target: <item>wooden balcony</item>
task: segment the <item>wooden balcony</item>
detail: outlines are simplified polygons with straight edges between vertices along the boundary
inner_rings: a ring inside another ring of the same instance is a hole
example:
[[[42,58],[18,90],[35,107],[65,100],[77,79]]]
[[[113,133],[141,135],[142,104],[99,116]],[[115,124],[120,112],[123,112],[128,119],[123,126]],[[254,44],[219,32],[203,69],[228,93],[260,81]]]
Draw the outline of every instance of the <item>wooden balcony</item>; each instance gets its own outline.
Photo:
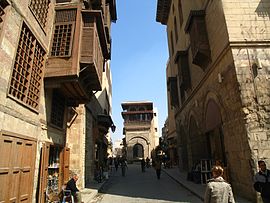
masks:
[[[147,120],[149,121],[126,121],[124,122],[124,126],[126,130],[149,130],[151,127],[151,120]]]
[[[93,91],[101,90],[102,86],[102,75],[105,59],[109,57],[109,53],[103,20],[101,11],[86,10],[82,10],[80,5],[76,6],[66,6],[56,7],[55,24],[51,44],[50,52],[45,73],[45,88],[59,88],[69,100],[77,103],[85,103],[89,101]]]

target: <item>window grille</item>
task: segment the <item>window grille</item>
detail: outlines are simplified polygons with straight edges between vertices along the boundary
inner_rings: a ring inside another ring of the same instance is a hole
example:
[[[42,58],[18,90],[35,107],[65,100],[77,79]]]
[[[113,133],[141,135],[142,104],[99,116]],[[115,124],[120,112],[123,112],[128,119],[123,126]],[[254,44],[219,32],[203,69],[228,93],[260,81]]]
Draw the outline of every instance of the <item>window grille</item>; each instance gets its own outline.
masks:
[[[35,37],[25,23],[23,23],[22,29],[17,49],[17,52],[13,69],[11,79],[9,90],[9,96],[17,100],[22,102],[28,106],[37,110],[39,102],[42,78],[42,75],[44,67],[44,60],[45,52],[38,42]]]
[[[51,115],[51,123],[57,126],[58,127],[63,128],[64,115],[65,107],[65,99],[60,92],[59,92],[55,90],[53,92],[52,102]]]
[[[48,11],[50,2],[50,0],[31,0],[29,6],[30,9],[34,15],[37,20],[40,24],[42,28],[45,28],[47,20]]]
[[[74,30],[76,18],[76,9],[72,9],[68,10],[60,10],[56,11],[54,32],[51,52],[51,56],[70,56],[71,54],[72,43]]]
[[[0,23],[4,21],[3,20],[2,17],[3,17],[5,13],[4,9],[0,4]]]

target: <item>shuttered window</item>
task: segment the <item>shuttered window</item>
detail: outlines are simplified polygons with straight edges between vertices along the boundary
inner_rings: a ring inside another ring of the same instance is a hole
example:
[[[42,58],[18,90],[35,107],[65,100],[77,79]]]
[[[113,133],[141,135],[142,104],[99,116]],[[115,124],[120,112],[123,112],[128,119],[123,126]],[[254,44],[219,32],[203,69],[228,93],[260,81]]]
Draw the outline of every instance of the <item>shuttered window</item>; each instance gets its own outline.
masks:
[[[191,89],[191,80],[189,63],[188,54],[188,50],[183,50],[185,51],[178,51],[174,60],[177,65],[178,69],[178,79],[179,83],[178,83],[180,90],[181,105],[182,104],[183,104],[185,100],[185,91],[187,91],[190,87]]]
[[[40,24],[42,28],[45,28],[47,20],[48,11],[50,2],[50,0],[31,0],[29,6],[30,9],[34,15],[37,20]]]
[[[206,26],[205,17],[205,11],[203,10],[191,10],[189,16],[185,29],[188,34],[189,32],[190,38],[190,45],[192,53],[193,60],[193,64],[195,64],[199,66],[204,70],[206,69],[208,65],[211,61],[211,53]]]
[[[55,56],[58,57],[60,56],[67,57],[71,55],[73,37],[75,25],[76,17],[76,9],[67,9],[63,10],[56,10],[55,23],[52,46],[51,51],[51,56]]]
[[[63,128],[64,117],[65,107],[65,99],[61,93],[55,90],[53,92],[52,102],[51,115],[51,123],[58,127]]]
[[[177,83],[177,78],[175,77],[169,77],[168,80],[167,84],[168,88],[168,90],[170,93],[170,101],[171,105],[175,107],[179,106],[178,92]]]
[[[15,61],[12,73],[9,90],[9,96],[25,104],[29,107],[36,110],[38,109],[38,107],[40,96],[42,78],[42,74],[44,69],[44,61],[45,51],[32,33],[25,23],[23,23],[22,30],[21,32],[16,54]]]

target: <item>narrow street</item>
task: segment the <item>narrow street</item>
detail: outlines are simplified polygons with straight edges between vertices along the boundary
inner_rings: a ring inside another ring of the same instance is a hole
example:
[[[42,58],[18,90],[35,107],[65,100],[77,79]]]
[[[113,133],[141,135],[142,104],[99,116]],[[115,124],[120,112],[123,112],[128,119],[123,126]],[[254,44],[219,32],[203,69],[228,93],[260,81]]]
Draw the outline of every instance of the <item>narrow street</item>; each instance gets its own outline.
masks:
[[[146,171],[142,174],[140,164],[128,164],[128,170],[125,177],[121,176],[121,171],[119,168],[117,172],[113,171],[111,177],[104,186],[101,192],[96,195],[94,199],[86,203],[122,203],[153,202],[157,203],[162,202],[188,202],[196,203],[203,202],[187,190],[181,186],[164,173],[161,173],[161,178],[159,181],[156,176],[154,168],[146,168]]]

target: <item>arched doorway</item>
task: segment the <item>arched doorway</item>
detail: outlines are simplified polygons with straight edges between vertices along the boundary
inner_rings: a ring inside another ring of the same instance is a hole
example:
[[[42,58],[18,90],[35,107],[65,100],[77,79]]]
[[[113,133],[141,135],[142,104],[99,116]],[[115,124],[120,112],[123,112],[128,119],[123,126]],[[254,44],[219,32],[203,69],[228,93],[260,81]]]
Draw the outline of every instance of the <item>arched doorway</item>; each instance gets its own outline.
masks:
[[[224,138],[222,126],[222,120],[220,110],[218,106],[214,100],[210,99],[207,105],[205,121],[206,121],[206,134],[208,142],[208,150],[210,151],[211,157],[214,161],[221,161],[224,166],[228,165],[227,164],[227,161],[225,153]]]
[[[140,144],[135,144],[133,148],[133,159],[137,159],[144,158],[144,150],[142,145]]]
[[[194,117],[195,116],[191,116],[189,126],[189,142],[191,153],[191,159],[192,163],[189,164],[191,164],[190,167],[194,166],[196,164],[200,163],[200,160],[203,159],[209,158],[209,152],[207,149],[207,140],[205,136],[203,136],[203,134],[199,132],[199,129],[196,121]]]
[[[180,127],[178,127],[177,137],[178,141],[177,140],[178,146],[179,164],[180,169],[183,170],[188,170],[189,163],[188,154],[188,150],[187,145],[188,147],[187,135],[185,131],[183,126],[181,124]]]

